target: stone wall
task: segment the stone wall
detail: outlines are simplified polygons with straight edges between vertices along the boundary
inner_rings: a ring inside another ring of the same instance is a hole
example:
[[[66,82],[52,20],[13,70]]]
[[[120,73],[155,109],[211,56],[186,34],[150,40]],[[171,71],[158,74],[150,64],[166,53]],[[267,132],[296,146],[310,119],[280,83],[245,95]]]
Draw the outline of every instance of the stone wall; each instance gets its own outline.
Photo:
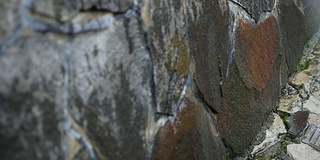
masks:
[[[140,0],[9,0],[0,2],[0,155],[5,159],[75,159],[224,159],[243,154],[258,132],[273,108],[278,98],[281,86],[286,82],[287,76],[296,70],[296,65],[301,57],[304,44],[319,27],[319,1],[295,0],[168,0],[162,1]]]

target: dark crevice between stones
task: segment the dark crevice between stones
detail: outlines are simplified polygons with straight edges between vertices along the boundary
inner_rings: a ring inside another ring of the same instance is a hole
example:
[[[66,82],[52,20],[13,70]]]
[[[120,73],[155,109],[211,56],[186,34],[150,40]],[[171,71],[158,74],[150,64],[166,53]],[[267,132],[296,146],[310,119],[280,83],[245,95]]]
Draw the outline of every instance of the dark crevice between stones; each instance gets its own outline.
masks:
[[[155,112],[156,115],[167,116],[175,116],[171,113],[159,112]]]
[[[220,95],[223,99],[223,75],[222,66],[222,62],[220,61],[222,61],[220,52],[218,52],[218,59],[219,73],[220,78],[219,85]]]
[[[208,107],[213,114],[217,114],[219,112],[217,111],[205,100],[204,96],[199,87],[195,79],[193,81],[194,87],[195,85],[194,89],[195,91],[193,92],[197,93],[195,95],[197,99]]]
[[[233,0],[228,0],[239,7],[249,15],[251,19],[252,19],[257,23],[259,22],[256,20],[255,19],[251,13],[250,13],[248,9],[243,6],[239,3]]]

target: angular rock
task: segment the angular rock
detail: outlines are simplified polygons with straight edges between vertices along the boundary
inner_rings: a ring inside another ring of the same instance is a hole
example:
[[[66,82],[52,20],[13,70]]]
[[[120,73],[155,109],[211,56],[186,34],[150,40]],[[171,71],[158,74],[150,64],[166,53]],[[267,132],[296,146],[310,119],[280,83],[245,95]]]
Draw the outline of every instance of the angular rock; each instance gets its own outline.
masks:
[[[299,135],[305,128],[307,126],[307,122],[309,115],[309,111],[300,111],[296,112],[286,120],[288,123],[290,130],[289,128],[288,133],[295,137]]]
[[[236,46],[234,63],[230,67],[230,73],[224,84],[223,93],[223,106],[221,111],[218,115],[218,124],[223,138],[228,146],[230,146],[235,153],[240,154],[244,153],[244,148],[250,144],[264,122],[278,98],[280,85],[279,76],[280,61],[279,54],[280,48],[279,44],[270,41],[270,37],[276,40],[275,41],[279,40],[276,20],[272,15],[269,18],[257,25],[244,22],[240,22],[235,43]],[[265,48],[264,51],[258,52],[261,48]],[[260,57],[267,59],[263,61]],[[256,38],[255,35],[261,35]]]
[[[168,122],[162,127],[159,130],[155,137],[155,140],[153,148],[152,159],[175,159],[179,160],[186,159],[209,159],[216,160],[225,159],[226,154],[226,150],[220,137],[216,124],[215,120],[212,115],[202,104],[198,102],[193,98],[184,98],[183,103],[182,101],[180,112],[176,116],[174,120]]]
[[[237,65],[241,77],[249,88],[255,87],[254,88],[261,92],[265,87],[268,82],[274,66],[275,61],[279,54],[279,38],[276,19],[273,15],[267,19],[256,26],[242,20],[239,20],[239,25],[236,44],[236,49],[235,60],[234,60]]]
[[[164,158],[185,159],[225,159],[226,149],[221,139],[232,153],[242,154],[262,125],[276,102],[280,88],[287,76],[294,71],[300,58],[305,40],[314,29],[310,24],[317,20],[317,9],[307,10],[314,1],[303,1],[302,6],[298,1],[284,0],[275,6],[275,1],[213,0],[176,1],[126,0],[69,0],[11,0],[0,2],[0,153],[3,159],[128,159]],[[169,121],[162,126],[152,126],[154,122],[159,123],[164,119]],[[185,97],[189,89],[195,94]]]
[[[192,3],[192,8],[196,8],[197,10],[201,10],[202,15],[194,15],[189,18],[189,29],[190,47],[192,55],[195,65],[195,78],[197,86],[205,100],[210,106],[213,112],[218,112],[221,110],[222,96],[222,85],[226,71],[228,52],[228,29],[227,22],[228,12],[226,13],[220,8],[218,0],[212,1],[205,0],[200,6],[202,8],[197,8],[196,2]],[[197,16],[201,16],[202,17],[197,19]]]
[[[23,11],[21,10],[22,2],[18,0],[11,0],[9,1],[1,1],[0,4],[0,17],[1,21],[0,26],[0,55],[4,54],[9,47],[18,40],[20,36],[22,31],[21,32],[22,24],[22,17],[21,15]]]
[[[294,159],[300,160],[301,159],[316,160],[320,159],[320,152],[311,147],[306,144],[300,143],[302,144],[291,144],[287,146],[287,151],[290,156]]]
[[[283,112],[278,114],[280,114],[287,113],[292,114],[298,111],[302,110],[303,104],[301,99],[298,94],[294,95],[290,95],[283,97],[279,100],[279,105],[277,109],[278,112]]]
[[[320,6],[320,2],[317,0],[301,0],[302,5],[303,7],[304,15],[306,19],[306,26],[308,38],[309,38],[316,32],[317,32],[320,26],[320,17],[319,19],[320,12],[319,10]]]
[[[267,0],[269,1],[261,0],[231,0],[241,6],[255,21],[256,22],[258,22],[262,13],[271,12],[274,6],[275,0]]]

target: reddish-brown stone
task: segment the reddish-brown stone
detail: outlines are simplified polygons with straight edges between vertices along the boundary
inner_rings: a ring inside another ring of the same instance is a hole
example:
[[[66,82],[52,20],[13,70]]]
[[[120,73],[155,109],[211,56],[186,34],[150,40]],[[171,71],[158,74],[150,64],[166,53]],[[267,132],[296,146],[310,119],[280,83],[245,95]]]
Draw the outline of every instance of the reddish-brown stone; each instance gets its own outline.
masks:
[[[167,122],[164,126],[160,128],[156,136],[155,135],[155,140],[152,155],[152,159],[218,159],[222,159],[225,155],[225,149],[217,130],[214,119],[210,113],[200,104],[194,101],[194,99],[189,99],[185,98],[181,106],[180,105],[181,109],[173,121]]]
[[[306,126],[308,122],[309,112],[310,111],[299,111],[295,113],[287,119],[288,122],[290,127],[289,131],[288,131],[291,135],[296,136],[305,129]]]
[[[236,43],[237,53],[235,56],[235,63],[237,64],[240,75],[246,84],[249,88],[253,87],[260,91],[264,88],[269,81],[269,79],[275,60],[279,53],[279,37],[276,20],[274,16],[270,16],[269,18],[262,22],[257,25],[257,26],[246,22],[240,19]]]
[[[280,49],[276,19],[272,16],[258,24],[250,24],[240,20],[236,35],[235,44],[234,63],[231,64],[229,76],[225,80],[223,88],[223,103],[221,111],[218,115],[218,123],[221,134],[227,146],[236,154],[243,154],[247,145],[248,147],[260,129],[278,98],[280,85],[279,76],[279,72],[281,57],[277,55]]]

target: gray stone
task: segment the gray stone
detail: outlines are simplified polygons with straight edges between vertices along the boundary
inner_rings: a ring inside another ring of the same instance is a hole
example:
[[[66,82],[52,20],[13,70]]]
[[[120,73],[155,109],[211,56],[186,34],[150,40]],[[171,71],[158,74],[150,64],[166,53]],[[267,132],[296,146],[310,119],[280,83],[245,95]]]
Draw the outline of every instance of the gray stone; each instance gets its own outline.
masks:
[[[308,144],[301,144],[291,144],[287,146],[287,151],[288,153],[293,159],[298,160],[302,160],[306,159],[311,160],[316,160],[320,159],[320,152],[319,152],[313,148],[307,145]]]
[[[254,22],[258,22],[262,13],[271,12],[274,6],[275,0],[266,0],[268,1],[262,0],[230,0],[232,1],[240,6],[256,21]]]
[[[279,1],[278,8],[278,13],[279,17],[278,17],[280,29],[282,49],[282,54],[284,54],[286,58],[286,62],[291,73],[292,72],[296,71],[296,65],[300,60],[302,56],[302,52],[304,44],[307,40],[306,33],[305,19],[303,14],[292,0],[281,0],[283,1]],[[296,38],[291,38],[291,37],[295,37]]]
[[[306,130],[303,136],[302,138],[301,136],[301,141],[311,146],[319,151],[320,151],[320,138],[319,140],[320,134],[320,128],[313,124],[310,124]]]
[[[188,76],[191,72],[190,48],[189,47],[187,19],[187,2],[165,1],[151,1],[146,4],[144,11],[144,22],[146,26],[150,50],[153,62],[154,80],[154,87],[156,104],[156,112],[160,114],[165,114],[172,115],[176,110],[183,95],[183,91],[185,88]],[[194,12],[202,10],[197,8]],[[201,4],[198,1],[193,3]]]
[[[213,0],[175,1],[125,0],[10,0],[0,1],[0,153],[3,159],[148,159],[156,158],[192,159],[219,159],[232,158],[245,152],[273,108],[285,78],[295,70],[296,64],[300,59],[305,40],[311,32],[305,24],[307,15],[316,15],[317,11],[308,12],[309,3],[289,0],[284,0],[275,5],[275,1]],[[311,117],[316,121],[315,113],[311,113]]]
[[[63,129],[61,125],[62,122],[61,109],[58,102],[62,81],[61,58],[63,51],[63,44],[51,41],[50,38],[35,34],[24,38],[24,40],[19,40],[15,46],[10,48],[0,59],[0,67],[2,68],[0,72],[0,127],[0,152],[2,159],[9,159],[62,159],[64,151],[62,147],[63,143],[60,138],[64,136]],[[34,44],[42,44],[35,47]]]

